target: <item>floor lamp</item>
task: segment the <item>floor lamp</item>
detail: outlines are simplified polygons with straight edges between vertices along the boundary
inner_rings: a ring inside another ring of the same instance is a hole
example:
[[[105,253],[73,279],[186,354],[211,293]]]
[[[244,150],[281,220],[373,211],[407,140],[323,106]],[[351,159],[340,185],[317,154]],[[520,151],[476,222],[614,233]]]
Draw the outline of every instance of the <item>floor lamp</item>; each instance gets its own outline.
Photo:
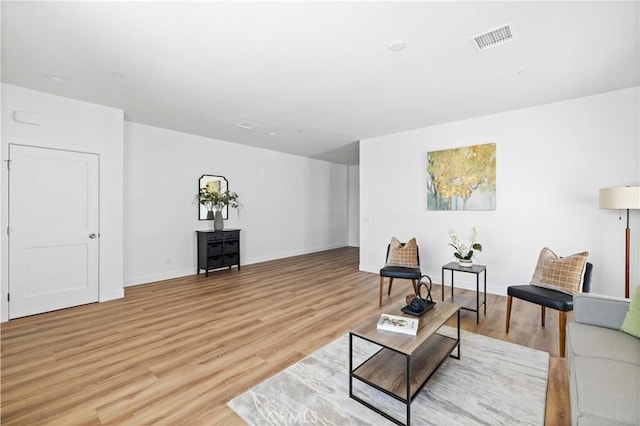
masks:
[[[630,256],[630,242],[629,209],[640,209],[640,186],[629,186],[625,187],[605,188],[599,190],[599,208],[604,209],[609,209],[626,210],[626,238],[625,261],[625,297],[629,299],[629,278]]]

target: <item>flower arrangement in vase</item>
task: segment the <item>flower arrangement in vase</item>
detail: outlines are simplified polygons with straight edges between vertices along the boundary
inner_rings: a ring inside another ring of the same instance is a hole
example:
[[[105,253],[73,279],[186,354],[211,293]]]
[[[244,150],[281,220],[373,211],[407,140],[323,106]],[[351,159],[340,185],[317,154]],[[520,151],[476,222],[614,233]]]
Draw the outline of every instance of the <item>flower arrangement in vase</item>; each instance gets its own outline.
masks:
[[[454,255],[458,260],[459,266],[469,267],[473,265],[474,251],[482,252],[482,245],[477,240],[477,231],[475,225],[471,229],[471,233],[469,237],[469,244],[462,242],[458,237],[457,232],[453,230],[449,230],[449,234],[451,241],[450,245],[455,249]]]
[[[241,207],[238,194],[227,190],[223,191],[219,191],[214,186],[215,182],[208,182],[204,187],[200,188],[199,192],[196,196],[195,202],[196,201],[204,206],[208,211],[207,216],[207,220],[214,219],[214,230],[222,230],[224,226],[222,214],[222,209],[227,206],[228,206],[239,211]]]

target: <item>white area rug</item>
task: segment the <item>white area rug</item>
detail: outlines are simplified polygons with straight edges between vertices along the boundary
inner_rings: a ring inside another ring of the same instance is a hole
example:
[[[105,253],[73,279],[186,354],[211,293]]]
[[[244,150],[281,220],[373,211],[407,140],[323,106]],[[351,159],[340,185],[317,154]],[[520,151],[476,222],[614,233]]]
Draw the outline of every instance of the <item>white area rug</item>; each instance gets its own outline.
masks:
[[[503,425],[507,424],[532,425],[544,425],[545,404],[549,357],[547,353],[461,330],[461,360],[450,358],[444,362],[413,401],[411,408],[411,425]],[[393,423],[349,397],[348,334],[345,334],[302,360],[230,401],[227,405],[249,425],[385,425]],[[371,403],[404,422],[407,411],[402,403],[354,379],[353,384],[354,394]],[[354,337],[354,367],[366,359],[380,347]],[[455,329],[444,326],[439,333],[455,337]]]

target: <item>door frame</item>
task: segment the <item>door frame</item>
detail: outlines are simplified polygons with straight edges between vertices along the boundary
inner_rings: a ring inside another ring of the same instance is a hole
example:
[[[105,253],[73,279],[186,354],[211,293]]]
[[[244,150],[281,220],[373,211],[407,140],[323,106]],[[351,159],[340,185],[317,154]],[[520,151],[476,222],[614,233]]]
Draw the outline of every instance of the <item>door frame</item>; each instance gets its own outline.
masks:
[[[101,169],[102,153],[98,150],[92,150],[90,146],[84,146],[70,145],[53,141],[47,141],[14,137],[2,134],[2,161],[0,175],[1,208],[0,215],[0,282],[0,322],[8,322],[9,304],[8,300],[9,288],[9,239],[7,233],[7,229],[9,225],[9,175],[7,165],[10,145],[22,145],[37,148],[52,149],[98,155],[99,184],[98,207],[98,227],[101,228],[102,206],[102,176]],[[100,250],[98,261],[98,302],[109,300],[113,297],[104,298],[103,289],[102,269],[100,266],[103,262],[103,254],[104,250]]]

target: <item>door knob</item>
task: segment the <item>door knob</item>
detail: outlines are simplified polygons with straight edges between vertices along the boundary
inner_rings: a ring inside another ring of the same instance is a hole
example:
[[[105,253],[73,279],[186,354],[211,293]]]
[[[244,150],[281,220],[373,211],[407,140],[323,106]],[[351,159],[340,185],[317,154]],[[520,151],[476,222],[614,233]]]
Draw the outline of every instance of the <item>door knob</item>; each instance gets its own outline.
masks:
[[[89,234],[89,238],[94,239],[98,236],[94,233],[90,233],[92,234]]]

